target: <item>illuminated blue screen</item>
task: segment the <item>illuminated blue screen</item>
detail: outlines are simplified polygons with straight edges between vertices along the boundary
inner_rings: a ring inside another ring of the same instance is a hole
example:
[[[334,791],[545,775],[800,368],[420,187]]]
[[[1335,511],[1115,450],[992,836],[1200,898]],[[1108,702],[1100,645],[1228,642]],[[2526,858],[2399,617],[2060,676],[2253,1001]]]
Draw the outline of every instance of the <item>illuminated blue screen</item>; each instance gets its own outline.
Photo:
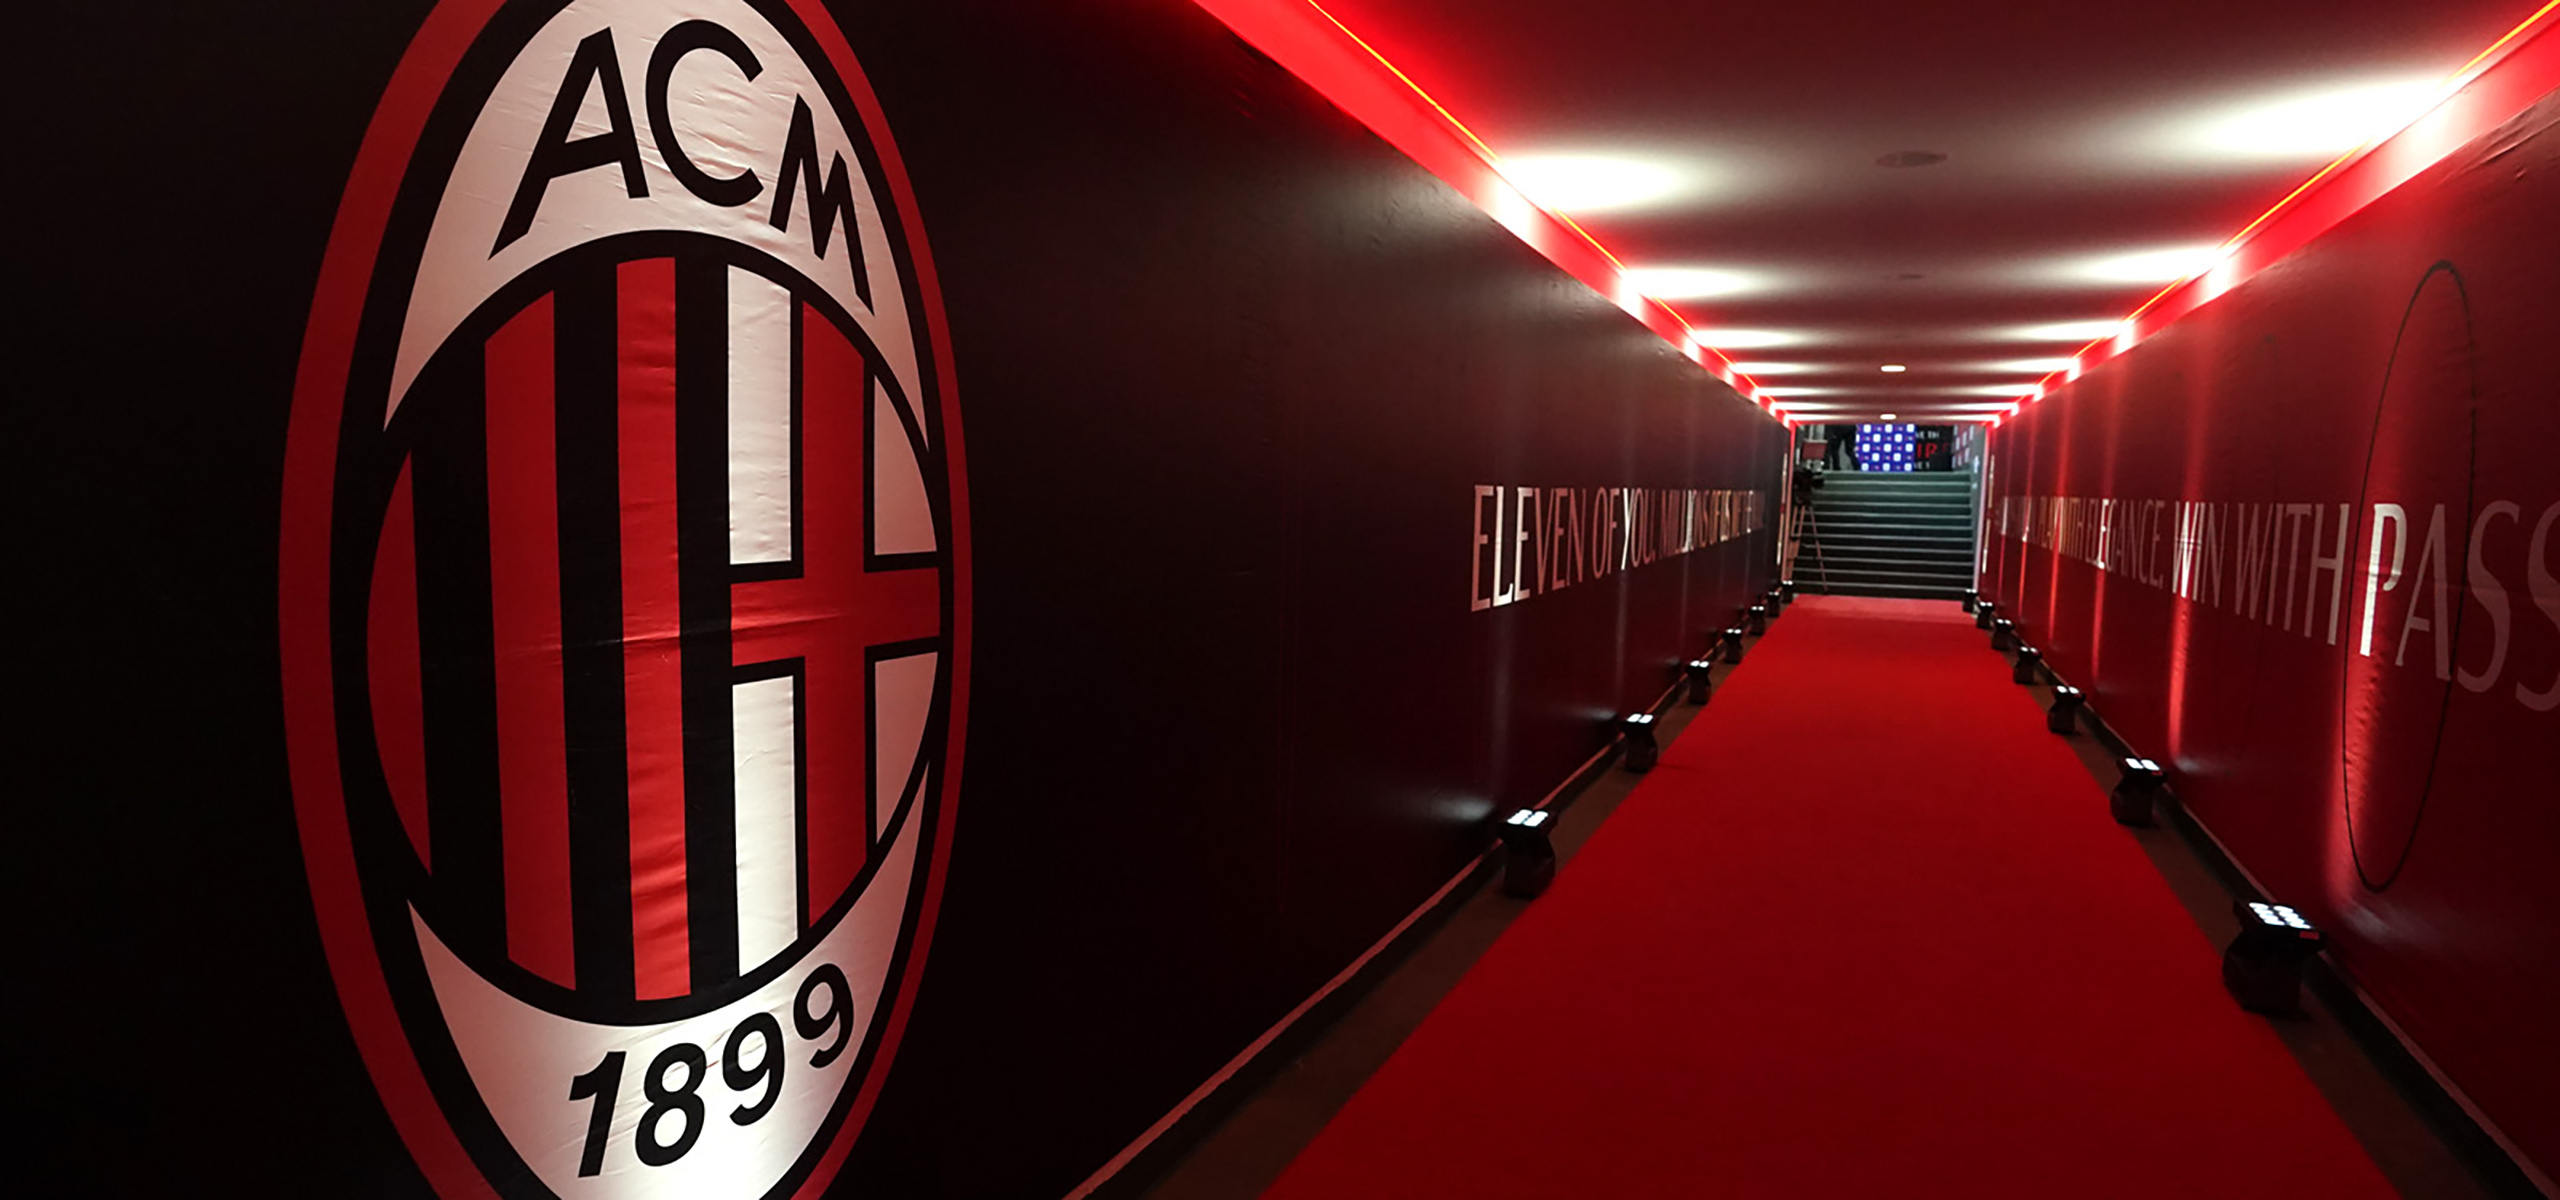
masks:
[[[1916,470],[1918,436],[1916,424],[1863,424],[1858,427],[1854,447],[1859,469],[1872,472],[1910,472]]]

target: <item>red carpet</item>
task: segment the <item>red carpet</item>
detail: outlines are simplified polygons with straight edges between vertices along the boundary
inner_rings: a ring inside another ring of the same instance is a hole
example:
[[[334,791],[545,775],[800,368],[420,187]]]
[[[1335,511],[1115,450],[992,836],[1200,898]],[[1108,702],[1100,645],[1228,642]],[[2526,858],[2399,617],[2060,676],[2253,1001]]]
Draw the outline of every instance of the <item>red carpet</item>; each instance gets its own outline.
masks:
[[[1793,606],[1646,781],[1267,1194],[1274,1197],[1710,1197],[2357,1198],[2394,1194],[2261,1017],[2241,1013],[2218,986],[2218,956],[2130,838],[2107,818],[2103,795],[1955,604],[1814,597]]]

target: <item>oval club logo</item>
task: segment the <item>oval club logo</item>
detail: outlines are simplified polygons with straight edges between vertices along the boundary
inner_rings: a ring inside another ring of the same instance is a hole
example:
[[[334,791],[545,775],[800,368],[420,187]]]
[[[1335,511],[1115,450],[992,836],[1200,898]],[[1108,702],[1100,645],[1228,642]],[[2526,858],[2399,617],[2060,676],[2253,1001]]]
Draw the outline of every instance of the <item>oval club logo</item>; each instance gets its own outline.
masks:
[[[2349,859],[2364,889],[2378,893],[2391,887],[2407,864],[2432,797],[2455,694],[2454,664],[2462,660],[2462,616],[2481,558],[2473,533],[2522,515],[2512,502],[2481,508],[2474,481],[2478,457],[2479,361],[2470,297],[2460,268],[2441,260],[2424,271],[2413,291],[2384,364],[2348,546],[2365,549],[2368,584],[2357,639],[2339,647],[2338,775]]]
[[[325,948],[355,1039],[394,1123],[439,1194],[576,1198],[815,1196],[831,1181],[878,1094],[921,974],[952,834],[968,680],[967,526],[959,427],[933,270],[890,132],[843,38],[815,0],[446,0],[411,43],[368,129],[325,256],[295,387],[282,524],[280,626],[295,807]]]

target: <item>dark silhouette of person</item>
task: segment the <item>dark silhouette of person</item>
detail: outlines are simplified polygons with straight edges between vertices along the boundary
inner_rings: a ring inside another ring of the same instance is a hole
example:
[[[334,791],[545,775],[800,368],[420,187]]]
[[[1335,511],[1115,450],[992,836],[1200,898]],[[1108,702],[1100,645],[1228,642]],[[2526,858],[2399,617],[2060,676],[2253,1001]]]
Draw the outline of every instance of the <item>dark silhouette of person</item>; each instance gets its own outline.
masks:
[[[1858,426],[1851,424],[1829,423],[1825,426],[1826,444],[1824,455],[1824,467],[1829,470],[1840,469],[1842,458],[1846,456],[1852,470],[1856,467],[1854,440]]]

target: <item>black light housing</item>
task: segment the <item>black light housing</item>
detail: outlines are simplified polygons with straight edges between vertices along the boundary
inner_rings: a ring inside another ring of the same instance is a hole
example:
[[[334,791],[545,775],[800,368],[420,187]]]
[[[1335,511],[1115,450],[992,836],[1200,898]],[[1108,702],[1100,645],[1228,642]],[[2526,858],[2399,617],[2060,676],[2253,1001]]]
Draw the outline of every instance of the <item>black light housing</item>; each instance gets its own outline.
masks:
[[[1761,601],[1762,605],[1767,608],[1769,617],[1773,619],[1783,614],[1784,600],[1779,587],[1774,585],[1763,594]]]
[[[1690,660],[1684,667],[1684,677],[1686,684],[1685,698],[1688,703],[1702,705],[1708,703],[1712,694],[1712,670],[1714,665],[1711,659],[1702,658]]]
[[[1791,579],[1781,580],[1778,586],[1778,592],[1781,603],[1792,603],[1797,597],[1797,583]]]
[[[2012,681],[2024,686],[2038,682],[2041,663],[2041,652],[2033,646],[2022,646],[2017,649],[2013,667]]]
[[[2085,694],[2074,686],[2057,684],[2053,689],[2052,704],[2047,711],[2047,727],[2052,733],[2069,734],[2077,731],[2079,717],[2085,706]]]
[[[1743,657],[1745,630],[1739,626],[1724,629],[1720,639],[1721,656],[1723,663],[1732,664],[1741,662]]]
[[[1651,770],[1658,762],[1659,746],[1655,731],[1655,716],[1648,711],[1627,715],[1619,724],[1625,745],[1624,765],[1629,772],[1641,773]]]
[[[1971,613],[1976,611],[1979,600],[1979,594],[1977,589],[1967,589],[1963,592],[1961,601],[1964,612]]]
[[[1754,604],[1745,609],[1744,620],[1748,631],[1755,635],[1765,634],[1768,628],[1769,608],[1763,604]]]
[[[1991,623],[1991,646],[1996,651],[2005,652],[2019,648],[2020,643],[2013,622],[2006,618],[1996,618]]]
[[[2222,979],[2227,990],[2247,1011],[2278,1015],[2300,1013],[2301,966],[2325,947],[2325,935],[2291,906],[2258,901],[2235,901],[2234,908],[2241,930],[2223,955]]]
[[[2120,761],[2122,774],[2110,797],[2110,814],[2119,823],[2131,826],[2147,826],[2152,824],[2154,803],[2165,784],[2165,772],[2154,760],[2128,757]]]
[[[1514,811],[1496,831],[1507,852],[1502,889],[1506,894],[1522,898],[1532,898],[1543,892],[1556,875],[1557,861],[1550,834],[1554,823],[1553,814],[1547,810],[1522,808]]]
[[[1976,629],[1988,630],[1992,628],[1997,608],[1996,603],[1988,600],[1980,600],[1974,609]]]

